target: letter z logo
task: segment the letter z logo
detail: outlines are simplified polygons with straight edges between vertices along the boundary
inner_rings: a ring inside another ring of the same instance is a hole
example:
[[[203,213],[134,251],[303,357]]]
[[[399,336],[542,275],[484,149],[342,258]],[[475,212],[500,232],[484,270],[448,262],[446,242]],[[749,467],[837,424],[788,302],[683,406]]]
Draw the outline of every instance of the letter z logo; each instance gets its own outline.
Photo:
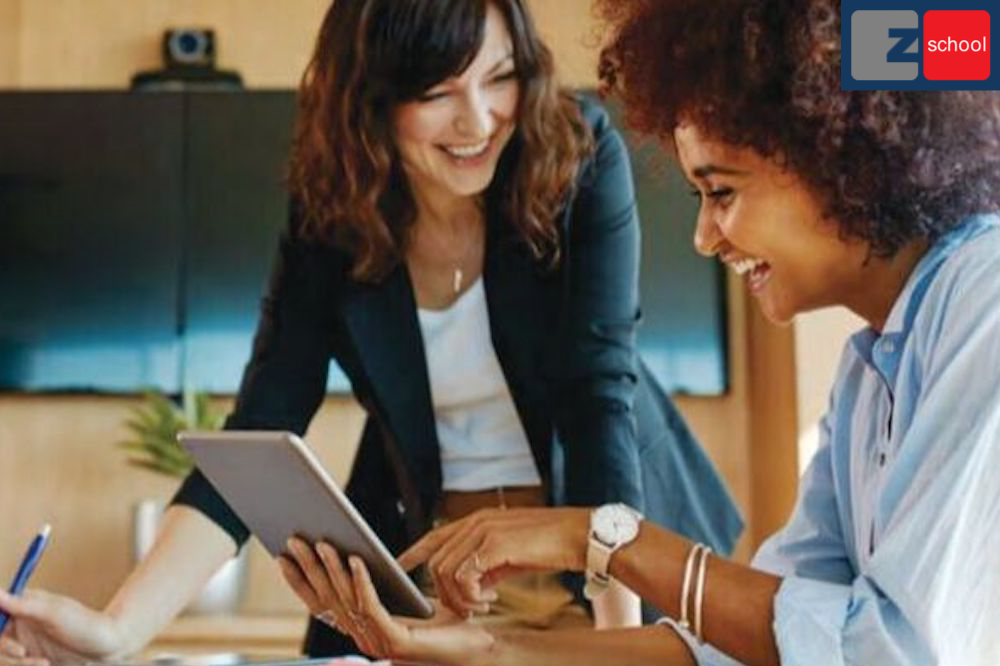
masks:
[[[920,67],[919,39],[920,35],[919,15],[914,10],[857,10],[851,14],[851,74],[857,81],[900,81],[917,79]]]
[[[920,30],[907,28],[890,28],[888,32],[889,37],[898,39],[894,46],[889,50],[886,57],[888,62],[892,63],[897,62],[920,62],[919,44],[915,44],[920,38]]]

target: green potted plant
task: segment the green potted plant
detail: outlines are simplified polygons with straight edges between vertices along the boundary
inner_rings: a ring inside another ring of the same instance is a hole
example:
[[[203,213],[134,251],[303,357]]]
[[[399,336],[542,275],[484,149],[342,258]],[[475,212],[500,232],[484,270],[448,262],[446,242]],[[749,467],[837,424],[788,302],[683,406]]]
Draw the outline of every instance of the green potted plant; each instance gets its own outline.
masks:
[[[222,425],[224,418],[213,409],[208,394],[184,391],[181,408],[163,394],[152,392],[145,393],[143,404],[133,408],[125,424],[132,437],[118,445],[130,453],[129,464],[158,473],[177,478],[185,478],[193,467],[193,461],[189,453],[181,447],[177,440],[177,434],[184,430],[218,430]]]
[[[207,394],[188,390],[183,393],[180,406],[164,395],[154,392],[146,392],[143,403],[131,409],[125,425],[130,437],[117,445],[128,453],[128,463],[134,467],[178,479],[186,477],[194,467],[192,456],[177,442],[177,433],[186,430],[218,430],[224,422],[224,416],[214,409]],[[235,612],[242,597],[246,567],[246,549],[242,549],[240,555],[226,563],[208,582],[199,595],[187,607],[187,613],[198,614]],[[156,500],[142,500],[134,509],[133,553],[136,562],[140,561],[152,546],[163,510],[162,504]]]

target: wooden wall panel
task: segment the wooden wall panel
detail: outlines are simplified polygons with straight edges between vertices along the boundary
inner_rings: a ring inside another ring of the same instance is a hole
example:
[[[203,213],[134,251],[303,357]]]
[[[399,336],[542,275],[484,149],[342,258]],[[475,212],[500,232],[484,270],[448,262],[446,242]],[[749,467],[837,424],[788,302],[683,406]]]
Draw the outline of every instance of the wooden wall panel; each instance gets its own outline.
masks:
[[[794,352],[794,330],[792,326],[777,326],[767,320],[754,302],[747,312],[747,330],[753,351],[749,356],[748,408],[751,414],[750,486],[753,521],[750,537],[757,545],[786,523],[792,511],[797,492],[797,388]]]
[[[593,87],[597,81],[597,46],[599,42],[598,28],[589,10],[589,3],[584,0],[528,0],[540,34],[556,55],[558,74],[564,84],[576,87]]]
[[[218,66],[241,71],[249,88],[294,87],[308,59],[319,24],[327,5],[326,0],[285,0],[281,2],[240,0],[33,0],[23,3],[20,83],[28,88],[121,88],[127,86],[132,74],[139,70],[159,68],[162,33],[167,27],[213,27],[216,31]]]
[[[17,86],[20,55],[21,0],[0,0],[0,89],[13,87]]]
[[[32,88],[125,88],[134,72],[160,66],[160,37],[167,27],[203,26],[216,28],[219,66],[240,70],[249,88],[295,87],[310,55],[316,33],[328,5],[327,0],[285,0],[279,3],[242,0],[67,0],[0,0],[4,5],[23,12],[16,76],[1,80]],[[586,4],[578,0],[534,0],[530,2],[542,33],[557,54],[562,80],[573,85],[592,85],[596,80],[596,30]]]

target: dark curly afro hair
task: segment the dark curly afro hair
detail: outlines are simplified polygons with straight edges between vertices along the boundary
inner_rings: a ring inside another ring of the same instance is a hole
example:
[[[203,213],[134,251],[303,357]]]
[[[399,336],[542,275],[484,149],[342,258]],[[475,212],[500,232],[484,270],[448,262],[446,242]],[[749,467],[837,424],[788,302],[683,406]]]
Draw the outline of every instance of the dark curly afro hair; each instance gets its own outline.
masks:
[[[841,91],[841,3],[836,0],[596,0],[597,13],[612,29],[601,55],[600,72],[603,92],[623,97],[629,124],[670,144],[678,122],[689,122],[719,141],[752,149],[798,174],[824,198],[827,215],[839,222],[842,234],[866,240],[877,256],[890,256],[911,239],[938,236],[969,214],[1000,209],[1000,93],[989,91],[965,92]]]

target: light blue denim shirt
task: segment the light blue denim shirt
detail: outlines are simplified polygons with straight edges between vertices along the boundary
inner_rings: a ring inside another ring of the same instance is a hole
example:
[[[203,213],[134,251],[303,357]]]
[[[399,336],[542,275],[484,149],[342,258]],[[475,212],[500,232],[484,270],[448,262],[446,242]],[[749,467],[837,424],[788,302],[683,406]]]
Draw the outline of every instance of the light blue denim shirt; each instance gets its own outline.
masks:
[[[919,262],[894,305],[881,336],[869,328],[854,335],[845,347],[827,413],[821,423],[820,447],[802,479],[796,508],[790,522],[762,546],[752,565],[784,578],[774,603],[774,631],[783,666],[1000,666],[1000,218],[976,215],[936,242]],[[700,664],[735,664],[710,646],[697,646],[685,635]]]

